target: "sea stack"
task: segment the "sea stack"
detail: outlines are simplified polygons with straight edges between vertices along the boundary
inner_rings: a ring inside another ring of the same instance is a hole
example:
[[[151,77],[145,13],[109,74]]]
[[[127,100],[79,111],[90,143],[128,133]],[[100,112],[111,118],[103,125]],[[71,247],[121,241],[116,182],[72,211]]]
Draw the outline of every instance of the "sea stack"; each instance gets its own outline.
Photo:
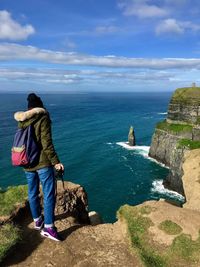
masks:
[[[128,142],[130,146],[135,146],[136,142],[135,144],[135,136],[133,126],[131,126],[129,131],[128,138]]]
[[[180,88],[175,91],[170,101],[168,109],[167,118],[163,121],[158,123],[156,126],[155,132],[152,139],[149,155],[152,157],[168,166],[170,169],[170,173],[166,180],[168,186],[172,189],[184,195],[184,191],[182,181],[183,172],[182,165],[184,161],[184,156],[186,151],[198,148],[200,148],[200,87],[196,87],[196,84],[192,84],[192,87]]]

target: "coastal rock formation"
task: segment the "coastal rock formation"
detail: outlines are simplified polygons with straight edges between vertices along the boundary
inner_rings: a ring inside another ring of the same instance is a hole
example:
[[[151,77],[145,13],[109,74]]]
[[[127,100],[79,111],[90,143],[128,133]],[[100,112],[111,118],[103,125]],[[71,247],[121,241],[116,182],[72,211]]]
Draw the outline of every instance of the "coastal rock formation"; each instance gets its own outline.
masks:
[[[57,181],[57,193],[56,200],[55,215],[59,218],[66,218],[70,217],[74,222],[82,224],[90,224],[89,214],[88,209],[88,203],[87,194],[83,187],[79,185],[70,182],[64,181],[64,189],[61,181]],[[26,214],[28,209],[29,211],[29,206],[27,198],[27,186],[18,186],[16,187],[12,187],[7,190],[10,197],[9,201],[16,198],[12,197],[16,190],[17,194],[24,194],[24,200],[20,201],[16,200],[18,202],[14,204],[12,210],[11,208],[9,214],[4,215],[0,215],[0,225],[20,219],[23,215],[25,211]],[[43,199],[42,192],[40,196],[41,198],[41,205],[43,208]],[[4,198],[2,195],[1,200],[3,204]]]
[[[188,124],[189,123],[198,125],[200,122],[200,88],[198,87],[191,87],[189,88],[183,88],[177,89],[173,95],[169,104],[167,120],[169,122],[173,122],[184,123]]]
[[[128,138],[128,144],[131,146],[135,146],[136,144],[135,139],[135,135],[134,131],[133,126],[131,126],[129,131]]]
[[[89,216],[88,211],[88,201],[86,192],[82,186],[69,182],[64,181],[64,188],[61,181],[57,181],[57,193],[56,206],[55,211],[56,215],[62,216],[62,218],[67,217],[73,217],[76,222],[79,223],[86,224],[90,224]]]
[[[184,153],[189,150],[200,147],[200,87],[190,87],[186,88],[181,88],[176,90],[173,95],[170,101],[166,120],[163,121],[157,124],[154,135],[153,135],[150,149],[149,156],[161,162],[170,167],[170,171],[169,175],[166,180],[166,184],[172,189],[184,195],[184,191],[182,181],[183,172],[182,167]]]

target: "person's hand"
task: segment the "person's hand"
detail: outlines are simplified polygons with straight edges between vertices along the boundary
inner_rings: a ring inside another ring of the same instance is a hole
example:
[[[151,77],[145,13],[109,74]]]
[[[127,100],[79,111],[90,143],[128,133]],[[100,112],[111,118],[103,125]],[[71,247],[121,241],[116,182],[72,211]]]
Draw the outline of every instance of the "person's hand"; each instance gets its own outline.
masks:
[[[59,164],[55,164],[54,166],[57,171],[64,171],[64,165],[61,163],[57,163]]]

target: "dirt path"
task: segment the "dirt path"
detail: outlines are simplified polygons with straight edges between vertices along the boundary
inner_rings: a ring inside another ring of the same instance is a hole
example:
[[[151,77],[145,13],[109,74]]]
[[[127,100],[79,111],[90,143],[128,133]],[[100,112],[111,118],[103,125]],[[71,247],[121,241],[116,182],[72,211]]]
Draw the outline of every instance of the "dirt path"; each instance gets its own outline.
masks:
[[[126,242],[125,242],[122,230],[118,223],[112,224],[103,224],[95,226],[84,226],[76,225],[70,221],[70,218],[56,221],[56,225],[59,229],[60,233],[64,240],[63,242],[57,242],[41,237],[39,232],[33,229],[33,224],[29,213],[26,212],[24,219],[19,222],[22,226],[23,236],[23,240],[4,261],[1,266],[22,266],[26,267],[33,266],[41,267],[48,266],[56,266],[63,267],[61,266],[76,267],[107,267],[111,266],[122,267],[137,267],[141,266],[136,256],[131,253]]]

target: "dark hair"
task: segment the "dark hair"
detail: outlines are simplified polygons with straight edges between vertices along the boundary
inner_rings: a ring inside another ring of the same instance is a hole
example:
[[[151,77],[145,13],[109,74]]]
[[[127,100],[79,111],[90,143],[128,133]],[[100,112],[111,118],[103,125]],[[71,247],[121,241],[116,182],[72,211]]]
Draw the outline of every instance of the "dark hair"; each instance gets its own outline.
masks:
[[[37,107],[44,108],[43,103],[39,96],[38,96],[34,93],[30,93],[27,98],[28,104],[28,109],[36,108]]]

